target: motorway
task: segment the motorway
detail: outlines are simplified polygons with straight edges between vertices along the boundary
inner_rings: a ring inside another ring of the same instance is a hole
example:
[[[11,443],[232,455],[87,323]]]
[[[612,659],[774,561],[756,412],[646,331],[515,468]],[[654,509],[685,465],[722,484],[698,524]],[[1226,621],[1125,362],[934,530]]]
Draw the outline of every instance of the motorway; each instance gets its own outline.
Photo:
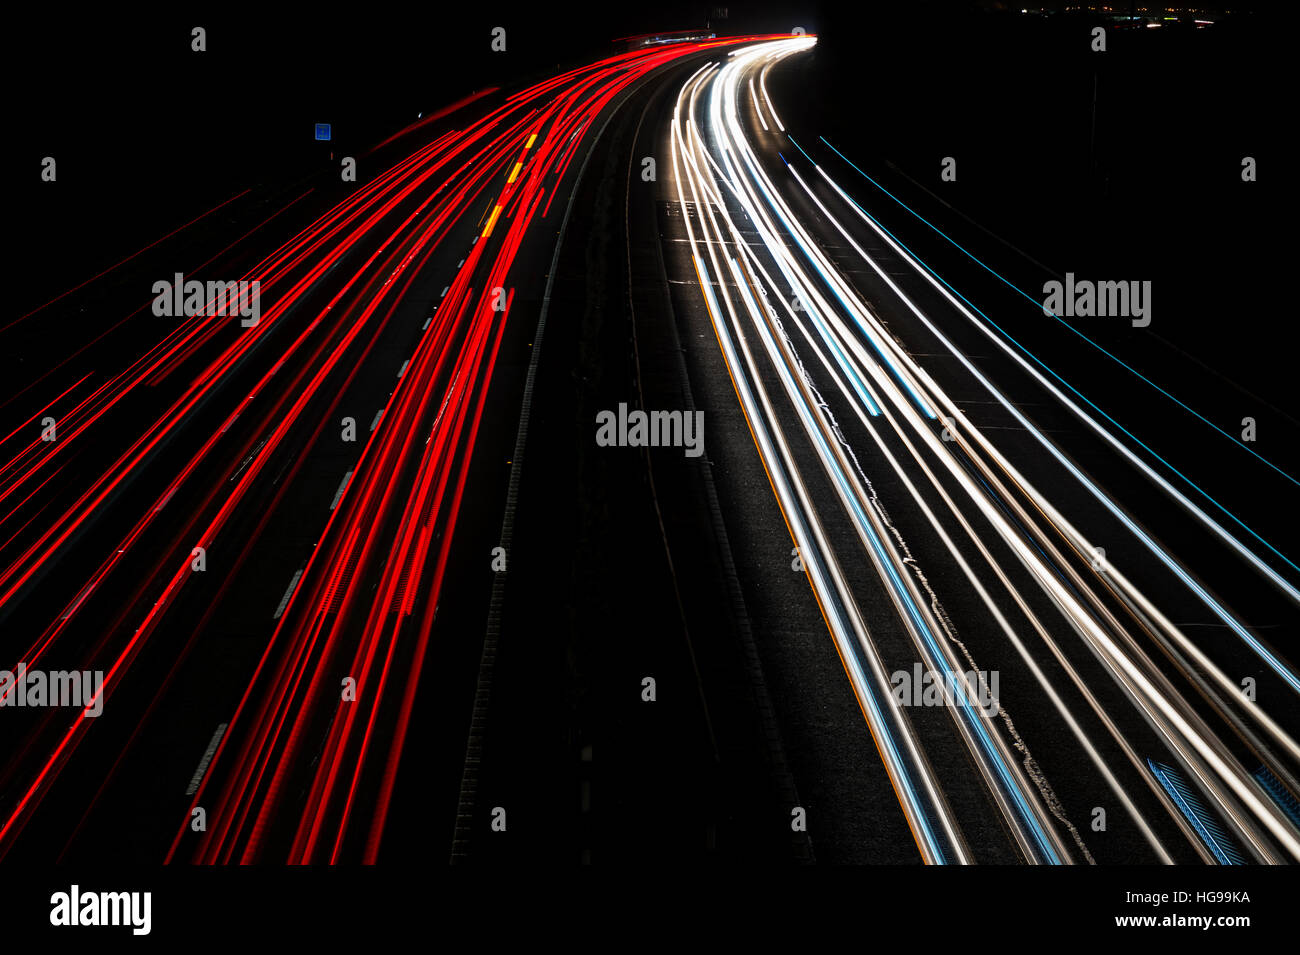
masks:
[[[508,477],[517,406],[559,221],[573,199],[574,173],[618,103],[673,62],[734,40],[636,49],[560,74],[394,138],[400,159],[273,245],[267,225],[313,192],[287,197],[244,236],[197,266],[164,249],[162,274],[260,282],[260,314],[255,322],[199,299],[191,313],[162,320],[145,306],[103,325],[71,348],[41,349],[41,332],[82,287],[6,324],[7,352],[41,362],[9,397],[0,476],[0,612],[12,671],[101,671],[91,719],[78,708],[22,706],[17,686],[4,687],[4,750],[0,758],[0,857],[43,861],[376,862],[395,800],[424,825],[432,801],[445,821],[432,843],[450,836],[460,795],[486,596]],[[438,726],[415,757],[405,751],[411,726]],[[427,852],[429,843],[395,840],[393,852]],[[459,521],[469,486],[476,491],[467,530]],[[126,293],[137,300],[153,285],[149,275]],[[110,277],[120,289],[136,274],[129,267]],[[499,372],[510,379],[488,395]]]
[[[669,270],[692,332],[713,336],[721,359],[701,356],[699,381],[725,379],[743,411],[751,448],[733,447],[733,468],[757,454],[810,588],[922,859],[935,864],[1018,860],[1033,863],[1295,861],[1300,848],[1295,805],[1296,664],[1220,593],[1228,593],[1272,625],[1293,620],[1298,596],[1284,552],[1140,441],[1057,372],[1042,340],[1055,331],[1037,303],[1018,302],[1019,313],[1040,315],[1034,339],[1014,339],[982,311],[907,247],[930,224],[812,131],[795,136],[782,120],[798,114],[770,97],[771,74],[814,46],[810,37],[741,50],[698,72],[680,89],[668,136],[676,207],[662,222],[677,250]],[[931,674],[941,690],[931,699],[896,691],[898,674]],[[1264,475],[1294,480],[1239,441],[1234,451]],[[753,521],[754,492],[737,482],[734,520]],[[769,578],[786,549],[759,535]],[[1106,378],[1108,391],[1159,385]],[[773,607],[770,630],[794,615]],[[883,204],[896,227],[892,232],[875,212]],[[1215,574],[1232,587],[1216,592]]]
[[[1274,502],[1295,491],[1288,471],[1196,413],[1203,404],[1139,374],[1075,320],[1049,316],[964,237],[952,237],[801,121],[790,91],[817,39],[795,36],[681,42],[629,51],[507,93],[490,90],[375,147],[388,166],[338,199],[318,183],[230,201],[207,215],[229,228],[207,244],[184,230],[0,329],[12,378],[0,448],[0,653],[34,671],[102,670],[101,717],[72,708],[17,706],[16,688],[0,688],[0,860],[379,864],[394,860],[684,860],[1070,864],[1300,861],[1300,679],[1290,646],[1300,594]],[[704,413],[705,453],[596,446],[594,421],[617,406]],[[163,319],[148,310],[151,281],[172,275],[261,283],[257,324],[210,311]],[[1196,457],[1130,410],[1154,402],[1275,496],[1202,480]],[[45,341],[56,316],[67,343]],[[1076,375],[1081,347],[1096,368]]]

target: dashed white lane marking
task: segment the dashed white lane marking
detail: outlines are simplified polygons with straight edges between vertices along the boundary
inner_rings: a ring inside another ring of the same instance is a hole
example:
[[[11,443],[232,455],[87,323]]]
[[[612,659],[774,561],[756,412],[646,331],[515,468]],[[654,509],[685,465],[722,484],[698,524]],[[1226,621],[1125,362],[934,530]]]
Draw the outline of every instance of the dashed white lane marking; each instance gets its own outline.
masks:
[[[227,723],[220,723],[216,729],[196,771],[186,791],[186,796],[192,796],[197,790],[202,780],[228,725]]]
[[[354,472],[353,470],[349,470],[344,476],[340,485],[334,497],[329,510],[333,511],[337,506],[343,495]]]
[[[62,616],[60,620],[67,620],[77,609],[89,594],[94,586],[93,582],[85,587],[78,596],[75,601]]]
[[[303,569],[300,568],[294,575],[272,619],[279,619],[286,608],[294,592],[303,573]]]

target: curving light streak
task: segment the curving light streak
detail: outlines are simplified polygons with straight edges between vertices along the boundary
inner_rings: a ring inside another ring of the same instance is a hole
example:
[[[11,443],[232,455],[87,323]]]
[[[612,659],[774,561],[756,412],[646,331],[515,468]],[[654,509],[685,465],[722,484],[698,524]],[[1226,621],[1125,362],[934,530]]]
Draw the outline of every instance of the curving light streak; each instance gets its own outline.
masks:
[[[848,515],[926,664],[939,672],[957,662],[947,637],[923,606],[914,580],[884,543],[884,531],[851,452],[793,350],[784,323],[798,330],[1163,862],[1170,858],[878,435],[876,421],[890,426],[1132,764],[1142,767],[1139,758],[1054,642],[1049,626],[1038,620],[904,432],[909,430],[962,491],[1249,849],[1261,861],[1278,861],[1274,845],[1293,857],[1300,851],[1296,831],[1123,628],[1120,622],[986,464],[984,455],[1026,496],[1079,557],[1093,553],[1088,541],[973,427],[951,400],[882,325],[796,219],[749,146],[738,112],[741,85],[746,84],[756,115],[766,130],[749,72],[758,70],[765,101],[764,77],[773,63],[798,48],[781,42],[737,51],[725,67],[699,71],[684,85],[673,121],[674,169],[677,189],[705,300],[720,343],[734,333],[744,360],[724,345],[724,358],[790,529],[807,560],[810,542],[792,526],[791,509],[816,515],[809,500],[791,501],[773,476],[772,454],[758,435],[780,429],[766,396],[747,397],[747,377],[761,390],[757,364],[744,345],[747,327],[755,333],[845,513]],[[997,741],[981,721],[971,718],[971,705],[956,706],[958,725],[1027,858],[1059,862],[1068,857],[1027,784],[1003,759]],[[1098,580],[1191,657],[1222,691],[1235,691],[1233,684],[1119,572],[1108,567]],[[1202,587],[1111,501],[1112,514],[1296,690],[1295,676]],[[990,391],[997,392],[852,238],[784,155],[791,180],[906,305]],[[726,282],[711,290],[690,214],[695,211],[707,238],[702,242],[718,276],[729,276],[739,298],[739,309]],[[1297,744],[1253,703],[1247,714],[1292,756]],[[1167,796],[1144,771],[1140,776],[1206,858]],[[940,442],[934,408],[942,408],[956,440]],[[915,802],[902,775],[900,796],[915,834]],[[869,218],[815,163],[811,164],[843,200]],[[1105,503],[1110,500],[1078,469],[1070,472]],[[761,259],[769,258],[792,298],[787,300]],[[1051,451],[1055,449],[999,394],[999,399]],[[697,120],[697,99],[711,86],[703,125]],[[878,741],[886,728],[876,726],[879,711],[863,705]],[[843,658],[844,628],[826,618]],[[861,702],[872,687],[850,672]],[[825,583],[809,572],[826,614]],[[897,790],[904,768],[886,761]],[[686,179],[696,203],[688,208],[681,184]],[[745,217],[745,234],[736,225],[729,207]],[[714,249],[724,250],[724,269]]]
[[[674,131],[674,168],[684,170],[695,194],[712,194],[701,220],[713,226],[714,239],[704,244],[709,255],[730,240],[746,260],[752,259],[714,185],[699,186],[704,168],[714,169],[717,181],[735,197],[759,231],[786,280],[825,339],[831,353],[871,413],[876,413],[862,374],[875,378],[876,386],[912,402],[928,416],[934,416],[911,375],[898,365],[892,352],[827,260],[805,244],[801,260],[785,252],[773,238],[776,228],[756,192],[771,190],[740,135],[720,136],[717,161],[702,144],[695,118],[696,100],[705,78],[696,76],[683,87],[690,104],[683,124],[680,97]],[[747,315],[798,414],[804,432],[812,442],[843,506],[852,516],[858,532],[928,667],[937,673],[952,673],[958,669],[952,651],[935,636],[936,624],[895,551],[883,542],[883,529],[824,421],[796,397],[800,388],[768,321],[770,305],[761,305],[739,261],[728,256],[727,268],[740,295],[743,312],[734,310],[727,285],[722,285],[725,311],[737,335],[744,335],[740,314]],[[989,730],[988,717],[975,708],[973,696],[955,700],[954,719],[1028,858],[1054,862],[1069,858],[1050,824],[1045,821],[1039,804],[1026,795],[1026,783],[999,736]],[[743,50],[714,75],[706,77],[714,86],[709,101],[710,129],[739,131],[734,108],[739,75],[758,59],[791,53],[805,45],[799,44],[781,51]],[[890,374],[869,356],[804,270],[804,259],[854,321]],[[747,405],[741,383],[747,375],[762,388],[752,359],[744,365],[727,360],[753,431],[758,410]],[[705,295],[720,341],[726,329],[711,292]],[[911,781],[890,768],[906,810]],[[800,231],[787,209],[777,206],[775,213],[789,231]],[[771,284],[754,286],[763,299],[772,291],[788,311],[790,306]],[[876,725],[872,706],[863,705],[878,740],[887,730]],[[696,240],[679,184],[679,194],[693,247]],[[892,702],[886,681],[873,688]],[[780,428],[770,410],[764,427]],[[826,604],[815,576],[810,575],[820,602]],[[788,519],[792,505],[777,494]],[[873,692],[871,686],[858,688],[860,698]],[[738,172],[742,168],[752,174],[752,182]],[[773,461],[763,454],[771,475]],[[812,554],[804,541],[800,553]],[[717,224],[717,217],[725,221],[725,232]],[[838,641],[837,627],[827,619]]]
[[[1062,393],[978,321],[966,306],[978,313],[986,322],[1072,392],[1177,475],[1253,537],[1293,568],[1300,571],[1300,567],[1147,445],[1138,439],[1030,352],[916,256],[877,221],[858,206],[819,166],[818,171],[896,251],[970,321],[1067,407],[1082,422],[1088,426],[1174,499],[1189,513],[1214,533],[1274,584],[1294,602],[1300,603],[1300,591],[1205,513]],[[822,141],[855,169],[855,165],[823,138]],[[964,254],[971,255],[963,247],[953,242]],[[928,221],[913,212],[923,222],[935,229]],[[952,296],[958,296],[965,305],[958,302]],[[910,208],[896,199],[910,212]],[[938,232],[951,242],[944,233]]]

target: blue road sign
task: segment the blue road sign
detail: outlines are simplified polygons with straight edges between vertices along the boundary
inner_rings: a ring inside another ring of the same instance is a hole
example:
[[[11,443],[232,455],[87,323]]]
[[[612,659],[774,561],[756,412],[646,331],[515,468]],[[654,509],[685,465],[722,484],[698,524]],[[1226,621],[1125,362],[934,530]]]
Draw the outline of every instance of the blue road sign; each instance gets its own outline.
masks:
[[[315,125],[315,139],[318,141],[329,141],[331,138],[331,125],[319,123]]]

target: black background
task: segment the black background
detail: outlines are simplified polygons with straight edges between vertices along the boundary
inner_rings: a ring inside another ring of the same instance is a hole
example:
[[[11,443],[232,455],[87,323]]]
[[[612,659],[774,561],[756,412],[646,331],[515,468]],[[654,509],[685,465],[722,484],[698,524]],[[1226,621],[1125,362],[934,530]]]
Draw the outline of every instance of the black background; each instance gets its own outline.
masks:
[[[842,3],[728,4],[729,17],[712,25],[723,33],[783,31],[799,25],[821,37],[797,119],[866,164],[893,166],[1052,270],[1094,277],[1152,279],[1158,332],[1193,357],[1167,383],[1194,388],[1197,361],[1248,387],[1294,424],[1290,175],[1282,149],[1295,119],[1287,82],[1289,27],[1258,3],[1208,30],[1113,33],[1107,54],[1091,53],[1088,17],[1040,19],[981,3]],[[510,87],[555,67],[603,56],[616,36],[704,26],[710,7],[703,4],[608,5],[593,13],[557,6],[496,3],[477,6],[372,4],[283,10],[178,4],[160,12],[118,9],[84,13],[49,4],[24,10],[7,24],[9,181],[17,184],[9,212],[7,321],[58,294],[234,194],[315,174],[335,155],[359,154],[427,112],[488,86]],[[1259,162],[1259,182],[1242,183],[1239,162],[1249,154]],[[958,158],[958,182],[939,183],[940,158]],[[39,181],[43,156],[57,157],[58,183]],[[207,52],[190,51],[191,27],[207,28]],[[508,52],[489,49],[494,26],[507,28]],[[313,142],[316,122],[333,124],[333,143]],[[1093,903],[1102,916],[1125,911],[1108,897]],[[211,890],[187,883],[183,905]],[[1291,451],[1275,444],[1268,455],[1283,464]],[[1150,890],[1153,879],[1136,879],[1133,889]]]
[[[646,31],[704,27],[727,33],[804,29],[820,34],[814,63],[799,91],[800,119],[862,163],[890,163],[1057,274],[1154,281],[1159,334],[1294,418],[1289,351],[1271,344],[1286,335],[1290,194],[1283,152],[1291,108],[1285,96],[1290,22],[1266,4],[1243,4],[1208,29],[1110,30],[1106,54],[1090,50],[1091,15],[1024,16],[1012,5],[966,0],[915,0],[905,3],[730,3],[726,20],[708,19],[717,7],[696,3],[617,4],[589,10],[517,2],[475,6],[369,4],[353,9],[179,4],[155,11],[142,8],[70,12],[53,4],[25,8],[9,23],[9,181],[19,184],[10,214],[11,307],[21,315],[243,189],[290,181],[318,172],[331,156],[358,155],[425,113],[489,86],[508,87],[551,69],[608,54],[614,38]],[[1259,163],[1259,182],[1240,181],[1241,158],[1250,155]],[[940,159],[958,158],[958,181],[939,183]],[[58,160],[58,183],[39,182],[42,157]],[[190,51],[191,27],[207,29],[207,52]],[[490,49],[494,26],[508,30],[505,54]],[[332,123],[332,143],[313,141],[316,122]]]

